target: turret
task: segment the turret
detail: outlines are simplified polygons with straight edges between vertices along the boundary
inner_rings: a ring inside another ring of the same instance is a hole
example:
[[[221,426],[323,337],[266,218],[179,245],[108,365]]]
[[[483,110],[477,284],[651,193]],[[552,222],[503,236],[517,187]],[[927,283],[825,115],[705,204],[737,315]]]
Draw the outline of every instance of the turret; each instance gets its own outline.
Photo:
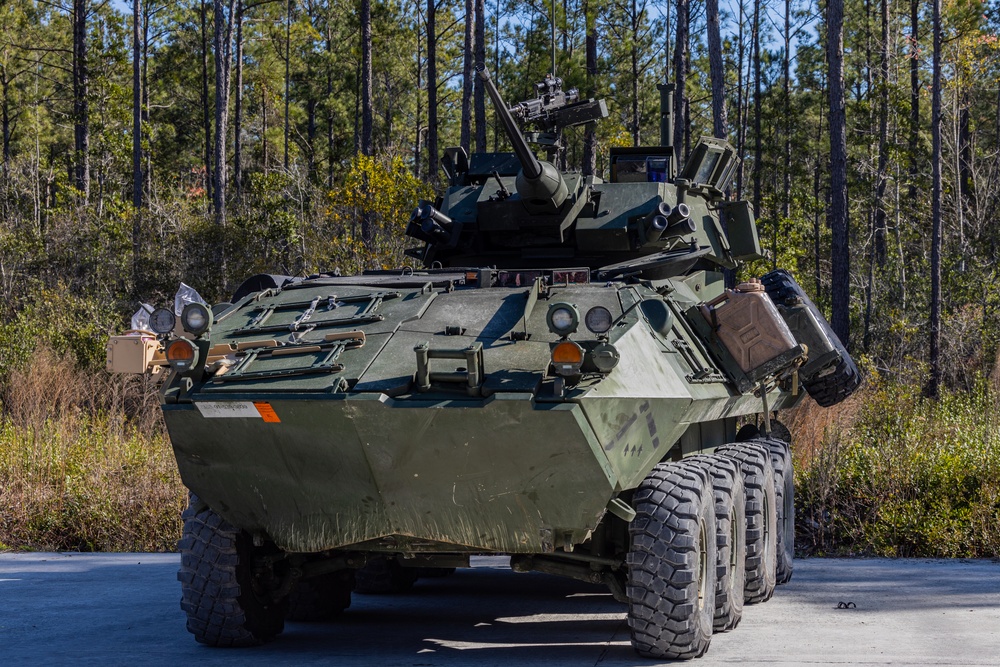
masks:
[[[521,166],[515,182],[516,190],[528,212],[534,214],[555,214],[566,200],[569,194],[565,180],[555,166],[548,162],[537,158],[516,123],[484,65],[477,63],[476,70],[495,108],[498,117],[513,147],[514,152]]]

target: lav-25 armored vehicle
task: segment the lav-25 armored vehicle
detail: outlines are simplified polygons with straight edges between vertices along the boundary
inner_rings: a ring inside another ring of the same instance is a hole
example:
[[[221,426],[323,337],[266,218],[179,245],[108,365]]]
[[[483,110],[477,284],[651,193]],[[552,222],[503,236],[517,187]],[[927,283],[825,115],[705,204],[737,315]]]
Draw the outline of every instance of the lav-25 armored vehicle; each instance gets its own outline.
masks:
[[[318,619],[346,609],[354,589],[402,589],[422,575],[468,565],[470,554],[507,554],[515,572],[541,571],[606,585],[627,607],[633,645],[642,656],[694,658],[706,651],[713,632],[735,628],[745,603],[764,601],[791,575],[794,539],[792,469],[786,431],[772,417],[808,392],[824,406],[850,395],[858,383],[857,369],[821,315],[784,270],[726,289],[723,272],[762,255],[748,203],[724,195],[739,159],[726,141],[702,139],[678,174],[670,141],[670,87],[662,88],[661,147],[612,149],[609,181],[557,169],[536,156],[514,118],[540,128],[530,138],[555,154],[562,128],[606,117],[604,101],[580,100],[551,77],[538,86],[538,97],[508,110],[484,68],[478,69],[514,152],[471,155],[450,149],[443,160],[451,185],[436,202],[420,202],[406,231],[424,244],[409,253],[421,266],[349,276],[253,277],[226,303],[211,308],[194,300],[152,313],[150,334],[114,338],[109,345],[110,368],[161,372],[163,412],[183,481],[192,493],[180,544],[182,607],[197,641],[221,647],[264,642],[281,631],[285,618]]]

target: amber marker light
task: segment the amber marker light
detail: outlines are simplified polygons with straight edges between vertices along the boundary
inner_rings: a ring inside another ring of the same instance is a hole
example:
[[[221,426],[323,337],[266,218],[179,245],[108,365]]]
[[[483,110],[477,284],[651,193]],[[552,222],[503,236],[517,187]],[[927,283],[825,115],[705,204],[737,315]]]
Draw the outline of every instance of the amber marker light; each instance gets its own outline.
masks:
[[[552,363],[556,373],[562,376],[569,376],[579,374],[583,363],[584,355],[584,349],[578,344],[571,341],[565,341],[556,345],[552,352]]]
[[[188,339],[179,338],[170,342],[167,347],[165,357],[175,371],[182,372],[191,370],[197,362],[198,356],[198,350]]]

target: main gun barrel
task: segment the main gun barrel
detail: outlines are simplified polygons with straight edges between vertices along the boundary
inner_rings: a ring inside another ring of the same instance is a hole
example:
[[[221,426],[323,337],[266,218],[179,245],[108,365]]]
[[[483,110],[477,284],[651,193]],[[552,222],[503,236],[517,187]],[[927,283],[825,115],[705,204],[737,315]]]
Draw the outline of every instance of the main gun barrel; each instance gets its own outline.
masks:
[[[542,174],[542,166],[518,128],[512,115],[501,97],[484,64],[480,63],[476,65],[476,72],[483,83],[509,139],[526,177],[530,179],[538,179]]]

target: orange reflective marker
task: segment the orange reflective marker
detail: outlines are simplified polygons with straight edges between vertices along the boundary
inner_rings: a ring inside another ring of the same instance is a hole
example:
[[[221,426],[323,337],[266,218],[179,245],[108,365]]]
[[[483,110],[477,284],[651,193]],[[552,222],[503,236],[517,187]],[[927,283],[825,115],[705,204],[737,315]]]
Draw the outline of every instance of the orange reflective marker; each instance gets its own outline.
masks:
[[[280,419],[271,405],[266,402],[255,401],[254,405],[260,414],[264,422],[273,423],[280,423]]]

